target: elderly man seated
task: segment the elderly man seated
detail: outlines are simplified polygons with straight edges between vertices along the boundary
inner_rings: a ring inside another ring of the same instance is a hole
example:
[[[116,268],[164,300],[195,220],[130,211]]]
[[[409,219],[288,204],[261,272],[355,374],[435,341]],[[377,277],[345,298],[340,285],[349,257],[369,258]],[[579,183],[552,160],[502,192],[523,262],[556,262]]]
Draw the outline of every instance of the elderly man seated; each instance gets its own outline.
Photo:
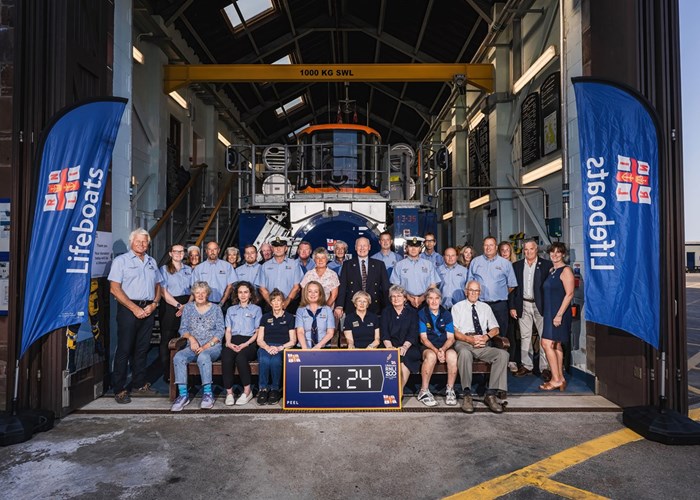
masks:
[[[471,395],[472,365],[474,359],[480,360],[491,363],[490,380],[483,402],[495,413],[503,413],[503,407],[496,395],[497,391],[507,391],[507,368],[509,356],[507,351],[489,346],[490,339],[499,335],[498,323],[489,305],[478,300],[482,289],[477,281],[472,280],[467,283],[465,288],[467,299],[459,302],[451,308],[456,342],[455,349],[458,354],[458,367],[463,390],[463,398],[462,410],[467,413],[473,413],[474,409]]]

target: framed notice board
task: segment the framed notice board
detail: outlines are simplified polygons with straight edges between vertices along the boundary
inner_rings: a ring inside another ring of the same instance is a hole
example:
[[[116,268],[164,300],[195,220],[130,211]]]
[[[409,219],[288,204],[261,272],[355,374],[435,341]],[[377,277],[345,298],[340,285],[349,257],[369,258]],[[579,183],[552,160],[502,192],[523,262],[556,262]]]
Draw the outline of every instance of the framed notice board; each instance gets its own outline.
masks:
[[[284,353],[284,390],[283,409],[288,410],[313,409],[336,410],[401,409],[401,395],[402,386],[399,353],[398,349],[323,349],[319,350],[303,349],[287,349]]]

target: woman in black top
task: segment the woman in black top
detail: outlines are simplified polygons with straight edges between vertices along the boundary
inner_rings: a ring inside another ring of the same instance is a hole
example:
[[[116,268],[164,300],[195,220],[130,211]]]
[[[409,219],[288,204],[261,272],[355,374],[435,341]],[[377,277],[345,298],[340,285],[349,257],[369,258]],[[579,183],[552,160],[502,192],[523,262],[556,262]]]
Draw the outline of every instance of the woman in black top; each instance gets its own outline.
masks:
[[[263,314],[258,332],[257,342],[259,347],[258,351],[259,373],[259,390],[257,401],[258,405],[275,404],[281,399],[281,387],[283,363],[283,350],[294,346],[296,342],[295,317],[284,310],[283,305],[285,298],[283,293],[275,288],[270,294],[270,304],[273,311]]]
[[[418,345],[418,318],[415,309],[406,306],[406,291],[400,285],[392,285],[389,290],[390,305],[385,308],[382,313],[380,323],[381,340],[386,348],[399,348],[402,364],[403,383],[405,384],[411,372],[418,372],[420,367],[421,355]]]
[[[371,302],[371,297],[367,292],[359,291],[353,295],[352,302],[355,307],[355,312],[347,314],[344,324],[344,334],[348,344],[348,348],[377,348],[380,344],[379,316],[367,310]]]

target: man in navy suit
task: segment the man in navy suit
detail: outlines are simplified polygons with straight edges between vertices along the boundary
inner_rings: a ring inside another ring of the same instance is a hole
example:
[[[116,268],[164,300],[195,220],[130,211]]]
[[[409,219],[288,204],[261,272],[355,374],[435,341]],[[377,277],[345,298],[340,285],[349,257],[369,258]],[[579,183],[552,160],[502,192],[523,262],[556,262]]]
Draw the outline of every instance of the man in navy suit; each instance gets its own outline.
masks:
[[[388,294],[389,284],[388,275],[385,264],[381,261],[373,258],[369,258],[370,242],[366,237],[359,237],[355,244],[356,256],[349,260],[344,262],[341,270],[339,292],[336,300],[335,315],[339,320],[343,314],[356,311],[352,299],[356,292],[363,290],[369,294],[372,300],[369,310],[379,315],[384,307],[388,302]]]
[[[527,240],[523,248],[525,258],[513,264],[518,286],[510,293],[508,302],[511,316],[518,320],[521,337],[521,365],[515,375],[521,377],[532,373],[533,367],[533,352],[532,343],[533,325],[538,331],[540,342],[543,329],[543,290],[542,285],[547,278],[552,265],[550,261],[539,259],[537,253],[537,243],[533,240]],[[544,379],[552,374],[547,367],[547,362],[543,352],[540,347],[539,366]]]

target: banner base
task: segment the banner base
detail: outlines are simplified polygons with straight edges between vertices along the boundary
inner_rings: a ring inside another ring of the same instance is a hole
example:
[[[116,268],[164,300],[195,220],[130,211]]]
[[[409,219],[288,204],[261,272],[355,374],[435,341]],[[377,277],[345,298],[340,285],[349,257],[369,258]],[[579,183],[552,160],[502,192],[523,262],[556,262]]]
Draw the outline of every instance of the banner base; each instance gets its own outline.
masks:
[[[22,443],[31,439],[34,433],[34,423],[28,418],[23,418],[15,415],[3,414],[0,418],[0,446],[5,446]]]
[[[673,410],[668,409],[662,410],[654,406],[637,406],[623,409],[623,424],[648,440],[670,445],[700,445],[700,424],[685,416]]]

